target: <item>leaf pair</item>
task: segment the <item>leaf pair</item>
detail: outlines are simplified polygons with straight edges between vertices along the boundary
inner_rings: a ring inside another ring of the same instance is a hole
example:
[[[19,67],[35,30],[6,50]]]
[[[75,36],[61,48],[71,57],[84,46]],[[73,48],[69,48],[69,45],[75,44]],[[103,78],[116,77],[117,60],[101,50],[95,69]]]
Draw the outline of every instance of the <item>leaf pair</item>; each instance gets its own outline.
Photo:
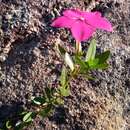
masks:
[[[32,101],[34,104],[39,105],[41,106],[39,107],[40,109],[38,113],[37,114],[41,115],[43,118],[49,115],[53,112],[54,106],[61,104],[63,104],[64,101],[63,100],[58,94],[56,90],[56,89],[48,87],[46,87],[45,90],[45,92],[43,96],[41,97],[35,97]],[[64,86],[66,81],[65,77],[63,77],[63,76],[65,72],[63,70],[62,75],[62,80],[61,78],[62,82],[63,87]]]
[[[42,97],[36,97],[32,99],[32,102],[37,105],[42,105],[46,103],[51,103],[51,100],[53,100],[54,91],[55,90],[49,87],[47,87],[46,86],[45,91]]]
[[[110,55],[110,51],[106,51],[100,54],[96,55],[96,41],[95,40],[91,40],[93,41],[91,42],[87,52],[85,61],[88,63],[90,69],[104,69],[108,67],[107,61]]]

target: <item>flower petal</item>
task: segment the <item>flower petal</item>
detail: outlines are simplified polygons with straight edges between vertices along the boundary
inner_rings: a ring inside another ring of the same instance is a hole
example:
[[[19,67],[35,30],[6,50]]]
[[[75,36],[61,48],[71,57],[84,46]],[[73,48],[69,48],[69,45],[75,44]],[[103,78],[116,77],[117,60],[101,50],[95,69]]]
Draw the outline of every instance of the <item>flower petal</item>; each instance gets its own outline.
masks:
[[[69,9],[71,10],[65,10],[63,13],[63,15],[72,19],[78,18],[81,17],[81,11],[79,10],[73,9]]]
[[[90,38],[96,29],[89,25],[84,23],[83,21],[77,20],[72,26],[71,31],[73,36],[76,40],[80,42],[86,40]]]
[[[71,28],[72,23],[73,25],[74,20],[68,18],[64,16],[62,16],[53,21],[53,24],[52,22],[51,26],[56,27],[60,27]]]
[[[101,16],[101,13],[96,11],[97,12],[84,12],[84,17],[86,18],[86,22],[94,27],[99,29],[103,29],[107,31],[113,31],[111,23],[105,18]]]

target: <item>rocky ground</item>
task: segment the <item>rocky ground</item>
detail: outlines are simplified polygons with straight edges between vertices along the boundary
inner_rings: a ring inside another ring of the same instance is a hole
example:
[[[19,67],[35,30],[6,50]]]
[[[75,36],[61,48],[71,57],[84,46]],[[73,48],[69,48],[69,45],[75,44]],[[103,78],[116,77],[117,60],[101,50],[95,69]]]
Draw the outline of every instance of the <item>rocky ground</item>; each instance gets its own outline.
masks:
[[[99,2],[93,2],[85,0],[0,0],[0,127],[2,127],[4,120],[10,117],[22,108],[29,109],[30,107],[29,101],[31,96],[40,96],[47,84],[53,85],[57,84],[62,65],[62,62],[57,55],[55,48],[55,42],[60,39],[62,43],[67,47],[69,51],[73,50],[74,41],[69,32],[64,29],[56,29],[51,27],[50,24],[52,20],[61,14],[64,9],[73,8],[79,8],[83,10],[91,10],[93,11],[98,10],[111,21],[114,29],[113,33],[107,33],[103,31],[97,31],[95,37],[97,40],[97,51],[101,52],[109,49],[111,52],[111,56],[109,61],[110,67],[106,70],[93,72],[93,74],[96,78],[96,80],[92,81],[85,80],[79,77],[79,78],[71,82],[71,95],[65,99],[65,105],[56,108],[55,114],[45,119],[37,118],[32,125],[25,130],[100,130],[130,130],[130,19],[130,0],[102,0]],[[85,42],[82,44],[84,48],[89,44]]]

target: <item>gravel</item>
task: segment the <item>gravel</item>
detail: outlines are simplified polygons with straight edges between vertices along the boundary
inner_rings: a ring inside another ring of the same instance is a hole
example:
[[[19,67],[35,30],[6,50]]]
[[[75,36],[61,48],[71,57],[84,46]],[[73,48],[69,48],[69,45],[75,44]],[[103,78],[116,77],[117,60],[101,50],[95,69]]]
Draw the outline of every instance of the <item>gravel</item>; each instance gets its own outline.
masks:
[[[1,0],[0,3],[0,127],[2,127],[4,120],[16,114],[20,109],[30,109],[30,104],[29,103],[31,96],[37,96],[42,95],[44,88],[48,85],[56,86],[62,65],[62,61],[58,56],[55,50],[55,42],[60,39],[62,43],[72,54],[74,41],[69,32],[64,29],[56,29],[49,26],[52,20],[61,14],[64,9],[71,8],[79,8],[83,10],[101,11],[103,15],[109,19],[113,23],[114,33],[99,31],[94,35],[97,40],[97,51],[101,52],[109,49],[111,52],[111,56],[109,60],[110,66],[106,71],[94,71],[93,74],[96,78],[93,82],[79,77],[71,82],[71,95],[65,99],[65,104],[56,108],[54,115],[43,119],[39,117],[35,120],[33,124],[26,129],[31,130],[107,130],[130,130],[130,54],[130,19],[130,2],[122,0],[119,1],[115,0],[106,0],[98,2],[87,2],[83,0],[37,0],[33,1],[27,0]],[[84,49],[89,45],[85,41],[82,45]]]

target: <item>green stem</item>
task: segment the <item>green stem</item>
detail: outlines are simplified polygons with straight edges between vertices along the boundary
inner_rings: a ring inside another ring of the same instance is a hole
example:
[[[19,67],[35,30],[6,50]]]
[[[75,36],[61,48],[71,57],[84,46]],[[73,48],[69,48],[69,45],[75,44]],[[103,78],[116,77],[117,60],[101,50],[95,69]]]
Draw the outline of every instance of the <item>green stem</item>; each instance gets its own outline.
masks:
[[[75,74],[76,76],[78,72],[77,73],[77,68],[75,71],[70,73],[69,78],[68,76],[67,84],[70,84],[71,80],[75,78]]]

